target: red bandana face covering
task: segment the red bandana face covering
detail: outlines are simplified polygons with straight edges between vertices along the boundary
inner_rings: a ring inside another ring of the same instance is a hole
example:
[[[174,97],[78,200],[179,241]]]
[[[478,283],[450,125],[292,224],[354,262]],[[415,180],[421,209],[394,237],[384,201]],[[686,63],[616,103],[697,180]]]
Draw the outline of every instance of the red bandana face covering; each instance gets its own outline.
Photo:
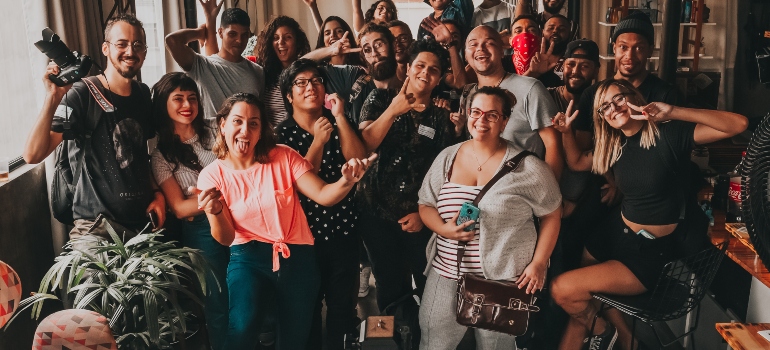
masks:
[[[512,58],[514,66],[518,74],[522,75],[526,72],[530,65],[530,61],[537,51],[539,47],[538,42],[539,38],[533,34],[525,32],[517,35],[511,38],[511,46],[514,52]]]

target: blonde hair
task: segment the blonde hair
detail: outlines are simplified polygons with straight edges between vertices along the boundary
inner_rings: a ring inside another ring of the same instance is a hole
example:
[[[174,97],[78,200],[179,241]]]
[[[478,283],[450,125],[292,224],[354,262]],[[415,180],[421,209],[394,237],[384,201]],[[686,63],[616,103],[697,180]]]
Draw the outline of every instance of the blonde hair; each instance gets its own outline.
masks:
[[[594,101],[594,106],[593,115],[595,140],[592,169],[594,173],[602,175],[608,172],[622,154],[624,135],[621,130],[610,126],[603,116],[599,114],[597,110],[602,104],[610,86],[615,85],[624,93],[628,95],[626,98],[632,103],[638,106],[646,105],[644,98],[638,90],[631,84],[624,80],[608,79],[601,82],[598,86]],[[659,132],[655,123],[645,120],[644,125],[641,130],[641,137],[640,144],[644,149],[649,149],[656,145],[656,140],[659,136]]]

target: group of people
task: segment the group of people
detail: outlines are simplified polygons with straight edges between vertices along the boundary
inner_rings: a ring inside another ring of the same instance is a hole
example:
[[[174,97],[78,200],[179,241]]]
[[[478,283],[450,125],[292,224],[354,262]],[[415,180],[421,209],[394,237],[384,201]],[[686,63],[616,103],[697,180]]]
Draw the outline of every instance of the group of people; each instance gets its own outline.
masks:
[[[334,15],[322,20],[315,0],[306,0],[319,33],[314,50],[299,23],[285,15],[273,18],[260,33],[253,53],[243,53],[252,34],[248,13],[212,0],[200,0],[207,21],[199,27],[179,30],[166,36],[166,47],[184,72],[167,73],[151,88],[134,80],[148,54],[143,24],[131,15],[120,15],[107,22],[102,49],[108,67],[92,81],[99,91],[90,91],[82,81],[60,88],[47,78],[60,70],[51,62],[43,79],[47,96],[22,154],[28,163],[40,162],[62,144],[73,167],[85,164],[75,184],[73,239],[110,239],[100,220],[103,216],[137,232],[147,225],[149,212],[160,229],[169,214],[181,220],[182,244],[201,250],[221,288],[210,288],[204,299],[206,323],[212,349],[254,349],[261,331],[275,324],[278,349],[321,349],[342,349],[345,335],[355,330],[361,259],[370,261],[377,288],[377,305],[382,313],[401,303],[419,300],[419,349],[456,349],[467,329],[455,322],[457,279],[463,274],[478,274],[488,279],[513,281],[530,294],[546,289],[555,304],[549,314],[566,313],[561,321],[532,325],[564,349],[630,349],[632,336],[616,309],[600,310],[591,293],[637,295],[652,288],[664,264],[683,255],[678,243],[688,232],[689,194],[685,192],[691,148],[740,133],[747,127],[747,118],[729,112],[681,108],[677,90],[646,70],[654,45],[653,25],[645,14],[634,13],[619,22],[612,35],[616,74],[598,83],[599,47],[589,39],[572,40],[576,29],[560,12],[565,0],[543,0],[545,13],[495,0],[484,0],[475,10],[470,0],[430,0],[433,11],[422,23],[416,37],[398,15],[392,0],[377,0],[365,14],[356,0],[353,27]],[[535,153],[494,184],[479,203],[479,219],[458,224],[459,208],[474,199],[506,161],[525,150]],[[510,335],[476,329],[475,340],[482,349],[516,349],[516,339]],[[326,305],[326,336],[322,336],[322,302]],[[109,112],[100,107],[98,95],[114,107]],[[187,43],[200,41],[202,53],[194,52]],[[155,138],[158,144],[150,154],[147,141]],[[457,264],[461,242],[465,253]]]

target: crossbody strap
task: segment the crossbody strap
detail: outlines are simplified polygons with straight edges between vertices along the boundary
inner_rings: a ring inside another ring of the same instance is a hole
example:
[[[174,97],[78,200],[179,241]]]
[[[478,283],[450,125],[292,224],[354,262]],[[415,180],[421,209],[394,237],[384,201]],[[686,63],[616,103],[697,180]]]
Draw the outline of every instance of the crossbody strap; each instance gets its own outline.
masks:
[[[493,185],[497,182],[504,176],[511,172],[515,171],[525,157],[530,155],[537,156],[532,152],[524,150],[505,162],[503,166],[487,183],[479,192],[473,202],[473,205],[477,207],[480,201]],[[463,241],[458,241],[457,259],[457,269],[458,277],[460,274],[460,265],[466,248],[467,242]]]
[[[73,187],[77,184],[82,171],[84,169],[85,157],[91,146],[91,136],[99,121],[102,113],[94,110],[93,103],[89,103],[86,117],[85,117],[83,138],[81,141],[82,150],[77,166],[73,175]],[[83,81],[87,87],[91,95],[104,112],[114,112],[115,110],[114,106],[108,101],[96,84],[97,83],[101,84],[97,77],[92,77],[83,78]]]

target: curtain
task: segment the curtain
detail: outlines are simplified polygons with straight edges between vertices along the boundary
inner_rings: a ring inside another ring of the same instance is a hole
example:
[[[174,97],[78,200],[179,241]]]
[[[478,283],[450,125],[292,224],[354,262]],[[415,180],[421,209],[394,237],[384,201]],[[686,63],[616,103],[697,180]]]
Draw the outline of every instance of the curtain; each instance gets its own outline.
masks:
[[[96,64],[103,68],[106,66],[106,58],[101,52],[101,47],[104,40],[103,36],[102,19],[99,15],[99,0],[72,1],[50,0],[45,0],[48,13],[48,25],[53,31],[57,33],[70,49],[90,56]]]

